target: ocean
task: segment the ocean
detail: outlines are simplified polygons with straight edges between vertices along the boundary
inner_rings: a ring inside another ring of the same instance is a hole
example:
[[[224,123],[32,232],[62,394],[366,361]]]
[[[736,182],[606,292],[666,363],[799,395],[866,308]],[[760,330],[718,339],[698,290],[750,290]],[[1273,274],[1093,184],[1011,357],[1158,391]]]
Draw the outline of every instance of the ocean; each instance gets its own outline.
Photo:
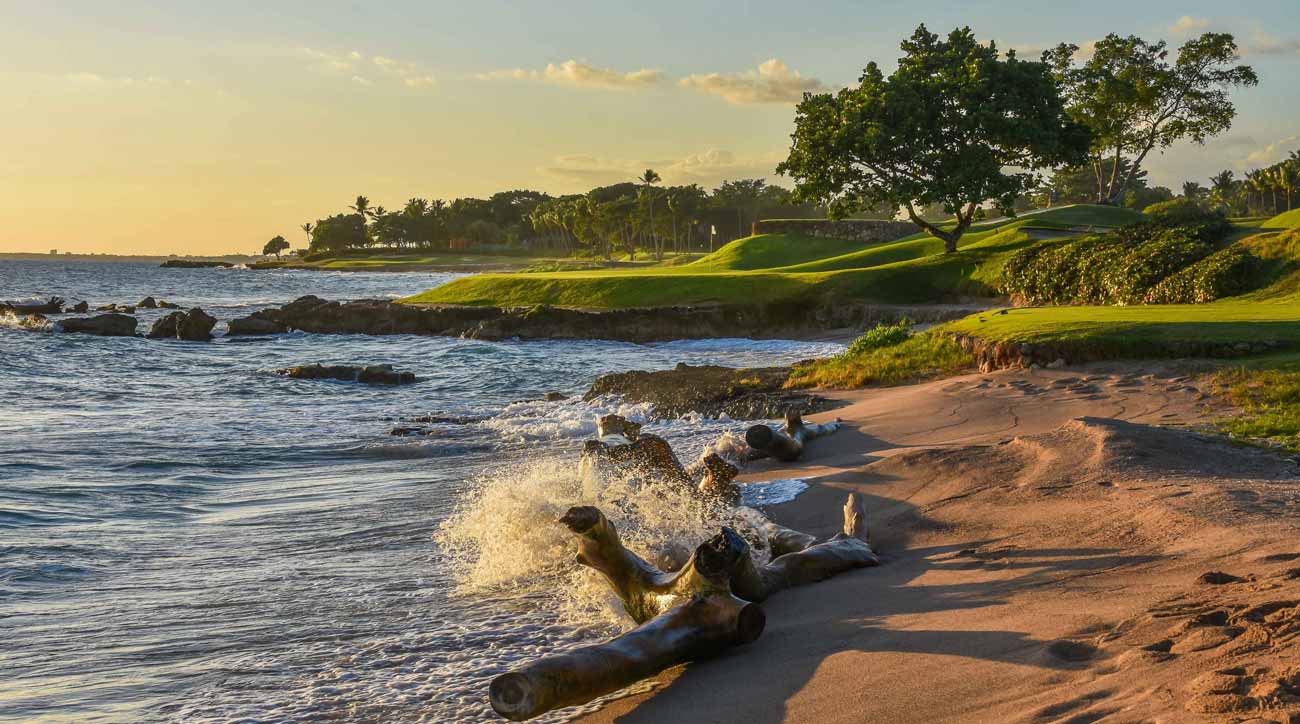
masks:
[[[571,504],[599,503],[632,544],[700,540],[710,526],[662,497],[612,490],[604,500],[582,500],[577,474],[578,450],[605,411],[645,421],[645,409],[612,399],[581,402],[581,395],[599,373],[637,369],[668,369],[677,364],[770,365],[839,352],[839,344],[777,340],[713,339],[638,345],[611,341],[487,341],[419,336],[337,336],[294,333],[260,338],[223,338],[204,343],[24,331],[8,321],[0,334],[0,722],[498,721],[486,702],[490,678],[538,655],[601,640],[631,625],[593,575],[574,566],[571,536],[554,522]],[[0,260],[0,301],[59,295],[73,301],[133,303],[146,296],[199,307],[223,321],[308,294],[335,300],[402,297],[445,282],[451,274],[171,269],[136,263]],[[272,370],[312,362],[346,364],[390,363],[425,380],[398,389],[283,378]],[[690,417],[646,426],[669,439],[685,461],[746,423]],[[400,437],[389,434],[403,419],[426,415],[469,418],[468,424],[434,423],[432,436]],[[165,310],[140,310],[141,332]],[[582,710],[569,709],[541,719],[560,722]],[[541,401],[547,391],[571,396],[564,401]]]

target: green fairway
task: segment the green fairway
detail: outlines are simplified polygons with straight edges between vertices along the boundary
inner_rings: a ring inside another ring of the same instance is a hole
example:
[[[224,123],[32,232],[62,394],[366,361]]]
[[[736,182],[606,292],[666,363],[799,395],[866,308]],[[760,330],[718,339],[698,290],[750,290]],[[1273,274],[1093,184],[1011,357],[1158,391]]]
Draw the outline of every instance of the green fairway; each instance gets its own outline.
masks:
[[[1269,219],[1262,224],[1262,228],[1283,229],[1288,229],[1300,227],[1300,207],[1286,212],[1281,213]]]
[[[991,285],[1007,256],[1025,245],[1073,234],[1077,228],[1092,229],[1124,224],[1142,218],[1135,211],[1106,207],[1074,206],[1063,207],[977,226],[964,236],[958,253],[942,255],[942,242],[921,233],[893,242],[867,244],[787,234],[769,234],[740,239],[693,263],[673,266],[516,274],[482,274],[466,277],[400,301],[404,302],[508,306],[544,304],[590,308],[607,308],[726,303],[732,304],[819,300],[891,303],[928,303],[948,301],[963,296],[993,296]]]

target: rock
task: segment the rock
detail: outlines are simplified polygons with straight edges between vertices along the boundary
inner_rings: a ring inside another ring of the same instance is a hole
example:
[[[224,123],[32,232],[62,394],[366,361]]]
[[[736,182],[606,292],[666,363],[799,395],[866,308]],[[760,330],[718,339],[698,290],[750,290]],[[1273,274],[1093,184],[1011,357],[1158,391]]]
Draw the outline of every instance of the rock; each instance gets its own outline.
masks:
[[[390,429],[390,435],[395,436],[426,436],[434,434],[434,431],[428,428],[412,426],[401,426]]]
[[[53,296],[44,302],[0,302],[0,311],[9,311],[16,314],[62,314],[65,301],[62,297]]]
[[[136,307],[129,305],[120,305],[113,303],[96,307],[95,311],[106,312],[120,314],[136,314]]]
[[[420,381],[413,373],[395,371],[391,365],[387,364],[363,366],[335,365],[329,366],[314,364],[276,370],[278,374],[297,379],[335,379],[373,385],[398,385],[414,383]]]
[[[1209,571],[1198,577],[1197,582],[1202,584],[1213,585],[1221,585],[1243,581],[1245,579],[1220,571]]]
[[[234,319],[228,322],[228,336],[247,335],[266,335],[283,333],[289,331],[287,327],[273,320],[252,316]]]
[[[103,314],[90,317],[76,317],[59,320],[58,325],[62,332],[90,334],[104,336],[134,336],[136,332],[137,320],[130,316],[122,314]]]
[[[907,307],[861,304],[829,304],[824,305],[758,304],[637,308],[594,311],[537,305],[529,307],[505,307],[401,304],[385,300],[360,300],[338,303],[307,295],[281,307],[260,310],[247,317],[232,322],[230,334],[266,334],[268,329],[337,334],[420,334],[495,340],[516,338],[533,339],[608,339],[635,342],[651,342],[677,339],[726,337],[785,338],[807,333],[811,329],[862,328],[907,317],[919,322],[939,322],[963,316],[974,309],[951,306]]]
[[[545,393],[543,400],[549,402],[555,402],[567,400],[568,396],[559,392],[553,391]]]
[[[651,403],[651,417],[661,419],[676,418],[689,413],[697,413],[709,417],[727,416],[733,419],[744,420],[781,418],[789,409],[798,409],[805,414],[832,409],[836,404],[822,397],[783,389],[790,372],[789,368],[731,368],[711,365],[697,366],[680,364],[673,370],[651,372],[639,371],[601,375],[582,399],[589,401],[604,395],[619,395],[628,403]]]
[[[81,301],[72,307],[70,311],[74,313],[86,313],[89,309],[89,304],[85,301]]]
[[[212,338],[211,331],[217,322],[215,318],[205,313],[201,308],[196,307],[186,312],[175,311],[156,321],[146,336],[155,339],[171,338],[189,341],[207,341]]]
[[[161,268],[230,268],[235,265],[229,262],[213,261],[202,261],[173,259],[167,261],[160,265]]]
[[[155,309],[159,307],[154,297],[148,296],[137,303],[135,307],[146,309]]]
[[[444,424],[463,425],[481,422],[487,418],[482,417],[466,416],[426,415],[402,420],[408,422],[428,424]]]
[[[170,302],[163,300],[158,300],[157,307],[163,309],[180,309],[181,305]]]

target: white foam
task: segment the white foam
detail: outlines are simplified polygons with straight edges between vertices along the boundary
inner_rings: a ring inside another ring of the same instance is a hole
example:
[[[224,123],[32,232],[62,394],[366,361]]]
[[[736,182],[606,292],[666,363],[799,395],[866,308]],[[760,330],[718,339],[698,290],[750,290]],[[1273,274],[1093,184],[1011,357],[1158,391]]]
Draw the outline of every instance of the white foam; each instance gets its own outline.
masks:
[[[742,500],[745,505],[755,506],[774,505],[789,502],[793,500],[809,487],[804,479],[791,478],[749,483],[740,485],[742,492]]]

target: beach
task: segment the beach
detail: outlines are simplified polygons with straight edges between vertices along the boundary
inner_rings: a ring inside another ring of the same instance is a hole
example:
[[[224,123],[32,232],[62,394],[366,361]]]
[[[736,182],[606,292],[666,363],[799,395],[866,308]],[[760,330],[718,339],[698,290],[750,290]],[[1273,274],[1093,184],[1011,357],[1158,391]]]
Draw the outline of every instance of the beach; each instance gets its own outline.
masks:
[[[754,465],[741,480],[803,477],[811,487],[796,499],[770,511],[781,524],[823,535],[836,531],[845,492],[866,495],[880,565],[779,594],[766,603],[767,631],[753,644],[664,673],[656,690],[615,702],[582,722],[1155,722],[1290,721],[1295,606],[1300,592],[1292,562],[1300,557],[1295,520],[1276,514],[1296,510],[1295,462],[1271,452],[1240,446],[1188,429],[1232,411],[1196,387],[1196,380],[1156,366],[1111,364],[1078,370],[1001,371],[903,387],[840,393],[849,406],[811,419],[844,418],[846,429],[812,443],[805,464]]]

